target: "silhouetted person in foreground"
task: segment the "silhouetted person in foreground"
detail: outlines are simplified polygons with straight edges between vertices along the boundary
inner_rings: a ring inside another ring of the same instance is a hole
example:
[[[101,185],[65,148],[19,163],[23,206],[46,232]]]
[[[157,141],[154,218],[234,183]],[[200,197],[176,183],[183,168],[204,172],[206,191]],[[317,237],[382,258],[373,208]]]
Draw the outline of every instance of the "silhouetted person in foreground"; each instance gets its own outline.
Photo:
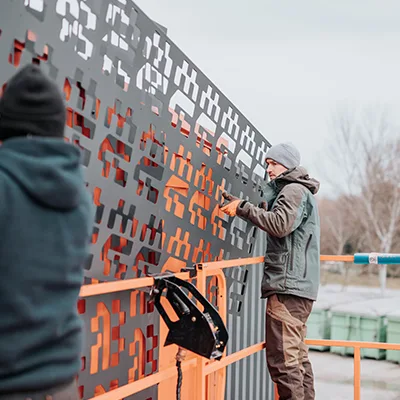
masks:
[[[0,399],[22,400],[29,399],[75,400],[79,398],[76,379],[81,368],[82,326],[77,310],[77,302],[83,278],[83,266],[88,257],[94,212],[90,195],[87,191],[80,162],[80,150],[64,140],[65,106],[62,94],[54,82],[44,75],[37,65],[29,65],[20,69],[9,81],[0,102],[0,210],[0,395]]]

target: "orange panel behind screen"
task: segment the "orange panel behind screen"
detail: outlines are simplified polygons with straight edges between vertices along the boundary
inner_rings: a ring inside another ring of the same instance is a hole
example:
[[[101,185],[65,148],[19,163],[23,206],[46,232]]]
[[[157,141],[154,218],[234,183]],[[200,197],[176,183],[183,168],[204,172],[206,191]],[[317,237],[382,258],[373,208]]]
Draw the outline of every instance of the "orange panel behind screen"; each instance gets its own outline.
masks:
[[[162,318],[160,316],[160,326],[159,359],[159,371],[172,367],[175,367],[176,362],[175,358],[178,348],[176,345],[171,345],[164,348],[164,344],[168,333],[168,329]],[[185,370],[181,392],[181,399],[194,399],[193,391],[195,387],[196,379],[194,370]],[[158,386],[158,400],[171,400],[175,399],[176,385],[176,377],[162,382]],[[168,271],[178,272],[187,266],[185,262],[172,257],[171,256],[163,266],[163,271],[170,270]],[[173,308],[169,304],[163,304],[166,311],[170,316],[174,314]],[[192,353],[188,352],[186,359],[187,360],[195,357]]]
[[[163,347],[168,333],[168,328],[160,316],[159,371],[169,368],[174,368],[176,364],[175,357],[179,348],[175,345]],[[225,371],[224,370],[211,374],[207,379],[207,391],[208,395],[207,400],[224,400],[225,376]],[[181,391],[181,400],[189,400],[194,399],[194,393],[196,386],[196,371],[194,367],[183,372],[183,381]],[[176,377],[160,382],[158,386],[158,400],[175,400],[176,386],[177,382]],[[163,268],[163,272],[167,270],[177,272],[186,267],[186,263],[170,256]],[[168,315],[173,315],[172,307],[168,304],[163,304]],[[187,352],[186,361],[197,357],[194,353]],[[224,295],[222,301],[227,301]]]

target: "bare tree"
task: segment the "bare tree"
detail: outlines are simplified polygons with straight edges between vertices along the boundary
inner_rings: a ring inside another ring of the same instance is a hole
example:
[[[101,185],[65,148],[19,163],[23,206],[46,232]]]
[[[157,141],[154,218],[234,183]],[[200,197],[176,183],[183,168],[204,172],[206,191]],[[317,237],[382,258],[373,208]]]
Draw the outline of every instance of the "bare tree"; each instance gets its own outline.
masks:
[[[366,221],[370,222],[368,241],[369,248],[375,248],[380,252],[386,253],[395,251],[399,249],[398,235],[400,222],[400,139],[394,139],[390,141],[384,141],[378,145],[373,153],[366,168],[366,172],[365,183],[362,187],[361,195],[364,212],[367,216]],[[398,267],[391,267],[389,273],[397,275]]]
[[[350,234],[359,236],[356,241],[360,251],[373,252],[390,252],[399,247],[400,205],[400,141],[398,133],[391,123],[387,111],[377,107],[373,109],[365,109],[359,112],[346,108],[337,110],[333,117],[330,125],[332,141],[328,146],[329,161],[324,163],[329,167],[328,177],[338,196],[335,202],[346,211],[344,221],[349,220],[360,227]],[[348,240],[349,231],[343,230],[343,220],[338,214],[332,221],[330,216],[324,217],[327,223],[331,223],[333,232],[339,247],[344,241]]]
[[[319,207],[321,218],[321,254],[327,254],[340,255],[353,253],[357,251],[361,248],[364,236],[360,225],[354,215],[349,209],[350,206],[354,208],[354,203],[357,203],[355,196],[342,195],[335,199],[321,199],[319,203]],[[341,269],[343,276],[342,284],[347,287],[349,277],[349,265],[344,263]]]
[[[328,254],[341,255],[349,252],[349,248],[353,249],[357,247],[353,240],[355,235],[360,234],[357,230],[358,226],[357,221],[354,221],[353,214],[348,208],[354,197],[350,198],[346,195],[342,195],[335,199],[321,199],[319,203],[319,208],[321,216],[321,252]]]

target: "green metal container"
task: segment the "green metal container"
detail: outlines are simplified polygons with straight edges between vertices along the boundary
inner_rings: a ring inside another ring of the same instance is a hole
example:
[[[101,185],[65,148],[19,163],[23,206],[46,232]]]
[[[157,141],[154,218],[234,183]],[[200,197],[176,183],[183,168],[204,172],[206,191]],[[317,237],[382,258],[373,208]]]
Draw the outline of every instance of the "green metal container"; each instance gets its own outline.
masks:
[[[367,341],[370,342],[386,342],[387,314],[393,312],[398,306],[398,299],[391,297],[387,298],[373,299],[332,307],[331,328],[331,339],[336,340]],[[386,351],[377,349],[361,349],[361,357],[365,358],[382,359],[386,357]],[[331,352],[344,355],[354,355],[354,348],[332,347]]]
[[[307,338],[312,339],[331,339],[331,308],[340,304],[346,304],[350,302],[354,302],[356,300],[364,300],[367,294],[361,293],[355,293],[331,291],[322,291],[319,296],[317,301],[314,304],[312,312],[307,322]],[[327,351],[331,348],[328,346],[321,346],[309,345],[310,350]]]
[[[321,309],[315,309],[311,313],[307,322],[307,338],[312,339],[330,339],[330,330],[329,311]],[[325,351],[329,350],[329,347],[323,346],[309,345],[309,348],[313,350]]]
[[[400,310],[395,310],[397,311],[387,314],[387,343],[400,343]],[[393,362],[400,363],[400,351],[394,350],[387,350],[386,355],[386,359]]]

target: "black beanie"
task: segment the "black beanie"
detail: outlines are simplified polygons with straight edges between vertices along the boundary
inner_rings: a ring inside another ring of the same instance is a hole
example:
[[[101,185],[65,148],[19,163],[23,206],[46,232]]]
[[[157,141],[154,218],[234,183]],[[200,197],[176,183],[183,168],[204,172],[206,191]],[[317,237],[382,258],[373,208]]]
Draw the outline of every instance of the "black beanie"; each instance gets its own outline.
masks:
[[[23,136],[27,135],[47,137],[63,137],[66,118],[65,106],[62,94],[55,82],[46,76],[37,65],[31,64],[20,69],[7,83],[6,88],[0,101],[0,141],[16,136]]]

